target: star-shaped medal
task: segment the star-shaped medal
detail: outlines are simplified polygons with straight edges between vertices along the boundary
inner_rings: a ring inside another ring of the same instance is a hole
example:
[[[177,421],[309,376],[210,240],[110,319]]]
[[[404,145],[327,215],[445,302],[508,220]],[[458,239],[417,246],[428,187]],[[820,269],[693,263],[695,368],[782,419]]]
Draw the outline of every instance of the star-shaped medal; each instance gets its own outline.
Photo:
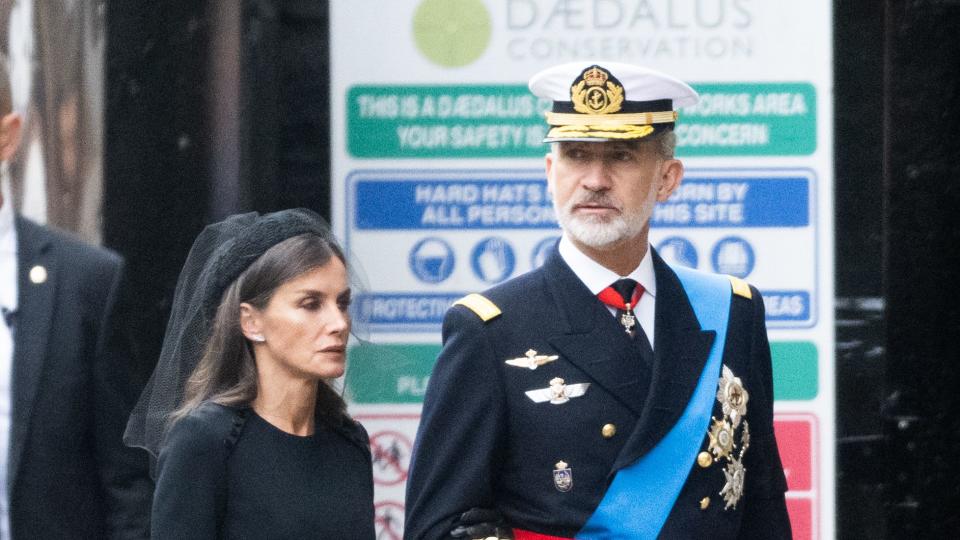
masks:
[[[724,497],[725,505],[725,509],[735,508],[743,494],[745,474],[746,470],[738,458],[731,456],[730,461],[724,469],[724,474],[726,479],[726,483],[719,494]]]

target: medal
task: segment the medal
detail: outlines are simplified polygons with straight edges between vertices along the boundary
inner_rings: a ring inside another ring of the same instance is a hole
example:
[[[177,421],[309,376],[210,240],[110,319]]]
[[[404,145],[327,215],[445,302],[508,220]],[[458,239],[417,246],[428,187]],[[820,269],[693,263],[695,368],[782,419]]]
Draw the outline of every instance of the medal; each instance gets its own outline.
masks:
[[[709,433],[709,449],[717,459],[730,457],[734,449],[734,428],[725,420],[721,420],[713,419],[713,424]]]
[[[745,469],[739,459],[731,456],[730,461],[723,471],[726,479],[726,483],[719,494],[724,497],[725,505],[725,509],[735,508],[743,494],[745,474]]]
[[[626,302],[626,308],[620,316],[620,322],[624,327],[626,333],[631,334],[636,323],[636,318],[631,308],[631,304]]]
[[[743,495],[746,469],[743,465],[743,458],[750,445],[750,434],[749,425],[745,418],[749,396],[740,378],[736,376],[728,366],[723,365],[716,396],[723,413],[722,419],[712,418],[712,424],[708,432],[709,450],[718,461],[727,461],[724,469],[725,483],[719,494],[724,498],[725,510],[734,509]],[[740,428],[739,446],[736,442],[736,431]],[[708,460],[710,454],[704,453],[704,463]],[[701,463],[701,468],[706,466]]]
[[[738,427],[742,418],[746,415],[749,395],[743,386],[740,378],[735,376],[729,366],[723,365],[722,372],[722,376],[718,384],[717,399],[721,404],[723,414],[728,417],[734,429]]]

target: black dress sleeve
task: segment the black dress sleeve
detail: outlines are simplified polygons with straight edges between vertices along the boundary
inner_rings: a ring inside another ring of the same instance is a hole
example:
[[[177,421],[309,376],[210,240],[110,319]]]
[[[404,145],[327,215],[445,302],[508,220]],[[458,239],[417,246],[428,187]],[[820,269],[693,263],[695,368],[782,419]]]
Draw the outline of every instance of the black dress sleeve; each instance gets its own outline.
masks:
[[[224,407],[209,403],[203,405],[175,424],[168,435],[159,455],[157,473],[157,481],[152,510],[151,536],[155,539],[210,539],[217,538],[226,492],[226,462],[229,452],[229,437],[233,411]]]

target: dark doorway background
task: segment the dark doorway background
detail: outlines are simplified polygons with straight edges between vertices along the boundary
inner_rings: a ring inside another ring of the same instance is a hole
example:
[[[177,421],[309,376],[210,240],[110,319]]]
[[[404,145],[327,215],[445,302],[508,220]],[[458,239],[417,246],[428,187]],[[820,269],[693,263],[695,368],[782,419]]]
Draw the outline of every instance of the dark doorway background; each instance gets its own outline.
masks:
[[[837,536],[841,538],[953,538],[960,532],[960,486],[956,455],[960,445],[960,354],[960,296],[956,283],[960,248],[960,0],[894,1],[834,0],[835,217],[836,231]],[[329,217],[329,62],[327,3],[322,1],[260,0],[192,3],[136,0],[108,3],[104,240],[127,258],[133,296],[131,322],[138,347],[137,369],[141,382],[147,378],[157,357],[179,268],[192,241],[204,224],[233,212],[307,206]]]

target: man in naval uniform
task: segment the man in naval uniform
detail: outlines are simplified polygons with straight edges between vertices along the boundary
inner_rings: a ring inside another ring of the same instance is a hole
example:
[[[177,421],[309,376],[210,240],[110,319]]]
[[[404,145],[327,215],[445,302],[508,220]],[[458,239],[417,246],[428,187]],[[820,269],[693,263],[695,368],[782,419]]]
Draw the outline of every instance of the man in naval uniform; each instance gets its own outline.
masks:
[[[518,539],[579,538],[791,538],[784,496],[786,483],[773,432],[773,385],[762,298],[755,288],[738,279],[667,265],[648,244],[649,221],[656,203],[666,201],[682,181],[683,163],[674,158],[676,109],[696,103],[698,96],[686,83],[650,69],[609,62],[581,63],[553,67],[531,78],[531,92],[554,101],[546,116],[551,150],[545,161],[548,186],[564,235],[541,268],[457,302],[444,318],[442,350],[428,386],[407,487],[405,537],[413,539],[511,537]]]

